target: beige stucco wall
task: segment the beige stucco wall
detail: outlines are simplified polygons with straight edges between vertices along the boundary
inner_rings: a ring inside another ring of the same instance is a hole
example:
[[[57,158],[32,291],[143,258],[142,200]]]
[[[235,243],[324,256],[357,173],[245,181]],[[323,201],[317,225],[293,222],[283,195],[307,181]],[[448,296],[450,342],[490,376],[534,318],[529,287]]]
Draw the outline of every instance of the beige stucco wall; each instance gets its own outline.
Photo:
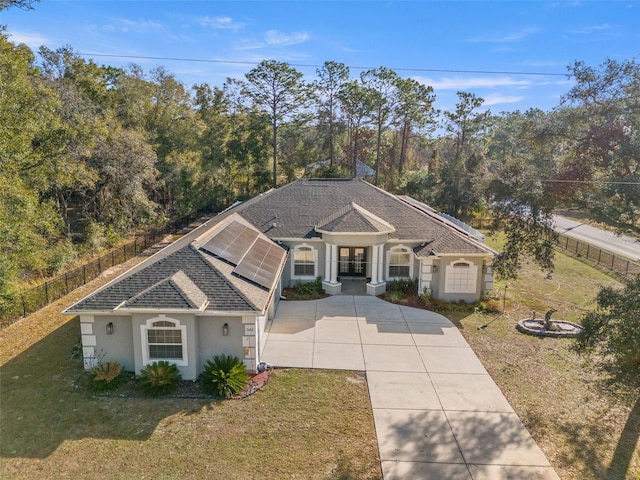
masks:
[[[421,291],[425,287],[430,288],[435,298],[441,299],[450,302],[454,302],[462,300],[468,303],[473,303],[481,299],[487,290],[492,288],[492,272],[489,267],[482,268],[488,261],[485,257],[469,255],[464,257],[447,257],[422,259],[420,267],[419,287]],[[447,267],[461,260],[463,258],[473,263],[477,271],[475,293],[450,293],[445,291]]]
[[[167,319],[177,320],[186,327],[186,344],[187,352],[186,365],[178,367],[183,379],[187,380],[196,379],[199,372],[198,370],[197,351],[198,349],[196,331],[196,320],[194,315],[176,314],[165,314]],[[132,338],[134,353],[135,374],[138,375],[144,366],[142,350],[141,326],[145,324],[148,319],[157,318],[161,313],[147,313],[143,314],[132,314]]]
[[[216,355],[221,354],[232,355],[242,359],[243,355],[242,338],[244,330],[242,322],[242,317],[235,316],[223,317],[201,316],[197,318],[197,332],[196,337],[198,352],[197,370],[198,374],[202,371],[203,366]],[[226,322],[229,326],[229,332],[228,336],[223,336],[223,327]]]
[[[120,316],[96,315],[94,318],[93,330],[96,338],[96,355],[98,362],[103,361],[117,361],[126,371],[135,371],[132,325],[130,316]],[[106,327],[109,322],[113,322],[113,334],[107,336]]]
[[[186,314],[165,314],[166,319],[179,321],[186,330],[185,340],[187,352],[186,364],[177,366],[184,380],[194,380],[199,376],[205,363],[217,354],[227,354],[236,356],[241,360],[245,360],[252,371],[261,360],[261,353],[264,346],[264,332],[268,316],[198,316]],[[113,360],[118,361],[125,370],[132,371],[138,376],[144,366],[142,327],[150,319],[157,319],[160,314],[148,314],[120,315],[116,316],[104,315],[82,315],[81,328],[85,368],[90,369],[99,362]],[[247,344],[246,325],[256,325],[249,337],[254,337],[249,343],[252,348],[250,356],[245,355],[245,347],[242,340]],[[113,334],[106,334],[106,327],[109,322],[114,323]],[[229,335],[223,336],[223,327],[226,322],[229,327]]]
[[[330,244],[334,244],[340,247],[348,247],[361,246],[366,248],[367,261],[366,268],[366,278],[371,278],[372,272],[372,265],[371,265],[373,254],[372,245],[383,245],[382,253],[383,259],[382,265],[383,271],[383,278],[388,281],[388,253],[392,247],[401,246],[407,247],[411,250],[419,244],[415,242],[399,242],[397,241],[385,243],[388,239],[388,234],[354,235],[343,234],[337,235],[325,234],[323,236]],[[315,239],[311,239],[304,241],[283,241],[290,249],[290,253],[282,275],[283,285],[291,286],[297,283],[312,281],[315,278],[294,278],[293,273],[293,251],[297,246],[304,245],[315,248],[317,252],[317,276],[324,278],[328,277],[326,270],[326,242]],[[413,269],[413,278],[417,278],[419,273],[419,261],[414,258]]]

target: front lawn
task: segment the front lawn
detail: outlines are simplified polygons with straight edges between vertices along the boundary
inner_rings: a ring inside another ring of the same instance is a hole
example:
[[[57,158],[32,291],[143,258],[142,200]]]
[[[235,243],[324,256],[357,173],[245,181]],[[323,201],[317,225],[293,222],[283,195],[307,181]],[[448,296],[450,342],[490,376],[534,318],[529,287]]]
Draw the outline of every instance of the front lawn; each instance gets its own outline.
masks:
[[[83,373],[80,360],[71,354],[79,339],[79,322],[58,314],[65,306],[109,279],[103,278],[68,297],[1,331],[0,364],[0,479],[97,478],[128,478],[187,479],[191,478],[250,479],[379,479],[381,475],[372,414],[365,377],[361,372],[290,370],[274,370],[265,389],[243,400],[215,401],[204,399],[165,398],[155,399],[92,396],[73,386]],[[119,268],[132,267],[129,262]]]
[[[559,253],[556,257],[556,269],[551,278],[531,267],[526,267],[520,274],[518,280],[509,282],[506,292],[506,311],[504,316],[477,314],[451,316],[492,377],[496,382],[563,480],[610,479],[640,479],[640,379],[625,376],[600,359],[579,357],[571,348],[574,339],[538,338],[519,333],[514,327],[518,320],[531,317],[533,309],[539,319],[550,308],[557,309],[552,318],[579,322],[586,311],[595,308],[595,297],[602,285],[621,286],[618,282],[585,264]],[[496,289],[502,297],[505,292],[505,282],[500,282]]]
[[[366,382],[363,373],[277,369],[264,390],[242,401],[213,402],[202,399],[93,398],[74,389],[73,385],[82,372],[79,360],[70,355],[79,338],[79,322],[62,317],[59,311],[109,279],[103,278],[19,323],[0,331],[0,478],[100,478],[379,479],[380,466]],[[563,480],[640,478],[640,381],[622,376],[598,359],[582,359],[571,350],[571,339],[536,338],[516,332],[515,323],[535,310],[539,318],[550,308],[558,309],[552,318],[579,321],[584,312],[594,307],[594,298],[601,285],[617,284],[611,278],[571,258],[558,253],[555,272],[551,278],[527,266],[506,290],[505,315],[487,314],[458,306],[445,314],[454,321],[551,462]],[[505,291],[504,282],[495,286],[500,308]],[[120,268],[131,267],[136,258]]]

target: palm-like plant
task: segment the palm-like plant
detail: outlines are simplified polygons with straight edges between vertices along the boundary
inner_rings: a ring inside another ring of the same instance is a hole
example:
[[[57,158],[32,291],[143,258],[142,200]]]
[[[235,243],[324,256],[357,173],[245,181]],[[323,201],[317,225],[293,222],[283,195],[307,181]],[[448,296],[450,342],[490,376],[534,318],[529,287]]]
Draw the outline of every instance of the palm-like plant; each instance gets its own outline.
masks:
[[[174,391],[178,388],[181,379],[181,375],[176,365],[165,361],[157,361],[146,366],[141,372],[139,379],[140,384],[145,394],[151,396],[159,396],[166,395]]]
[[[105,392],[116,388],[121,384],[124,379],[123,370],[122,366],[116,361],[109,361],[105,362],[102,362],[96,366],[91,370],[92,381],[92,387],[95,392]]]
[[[246,386],[248,382],[246,367],[243,362],[236,357],[231,355],[220,354],[215,356],[205,364],[201,379],[203,388],[206,392],[221,398],[229,398],[240,393]]]

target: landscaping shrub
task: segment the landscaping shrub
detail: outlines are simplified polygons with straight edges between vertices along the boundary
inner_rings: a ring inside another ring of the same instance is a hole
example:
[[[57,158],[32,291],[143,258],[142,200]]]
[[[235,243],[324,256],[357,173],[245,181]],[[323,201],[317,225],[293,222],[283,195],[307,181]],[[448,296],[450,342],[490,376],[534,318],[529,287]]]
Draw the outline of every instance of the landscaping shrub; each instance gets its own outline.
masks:
[[[202,387],[206,392],[221,398],[229,398],[242,392],[248,382],[248,377],[246,367],[242,361],[235,356],[222,354],[215,356],[206,363],[201,377]]]
[[[314,298],[318,295],[323,293],[322,282],[322,277],[319,276],[312,282],[297,283],[293,288],[296,298]]]
[[[446,301],[434,298],[432,290],[425,288],[421,294],[420,298],[425,308],[432,311],[441,313],[447,311],[449,305]]]
[[[395,304],[401,303],[404,297],[404,293],[395,290],[386,292],[385,296],[385,300],[392,303],[397,303]]]
[[[109,361],[105,362],[102,362],[96,366],[89,372],[92,380],[91,385],[91,389],[95,392],[104,392],[112,390],[121,385],[125,378],[124,371],[121,365],[116,361]]]
[[[418,279],[400,279],[398,280],[394,280],[387,283],[387,292],[397,292],[405,294],[415,294],[418,290]]]
[[[500,300],[492,298],[484,299],[477,303],[477,308],[482,311],[486,313],[501,313],[502,307]]]
[[[176,365],[165,361],[157,361],[148,365],[142,370],[139,378],[139,382],[145,394],[149,396],[160,396],[169,394],[177,389],[181,380],[181,375]]]

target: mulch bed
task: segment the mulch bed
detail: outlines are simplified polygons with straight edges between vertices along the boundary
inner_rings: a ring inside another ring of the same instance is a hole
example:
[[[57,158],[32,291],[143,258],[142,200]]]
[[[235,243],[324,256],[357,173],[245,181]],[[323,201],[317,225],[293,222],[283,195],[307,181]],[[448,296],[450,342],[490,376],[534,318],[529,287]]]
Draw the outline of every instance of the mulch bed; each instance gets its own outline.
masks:
[[[76,389],[91,396],[102,397],[141,398],[146,398],[137,384],[133,374],[128,374],[127,379],[119,388],[108,392],[96,393],[90,391],[88,376],[84,375],[74,383]],[[219,400],[217,397],[207,394],[202,389],[199,381],[183,380],[176,391],[170,394],[156,398],[163,399],[204,399]],[[243,392],[230,399],[244,399],[263,389],[268,381],[270,371],[266,371],[250,376],[248,383]]]
[[[242,399],[247,397],[251,395],[264,388],[268,380],[269,376],[269,371],[267,370],[251,377],[247,385],[242,393],[232,398],[237,399]]]

